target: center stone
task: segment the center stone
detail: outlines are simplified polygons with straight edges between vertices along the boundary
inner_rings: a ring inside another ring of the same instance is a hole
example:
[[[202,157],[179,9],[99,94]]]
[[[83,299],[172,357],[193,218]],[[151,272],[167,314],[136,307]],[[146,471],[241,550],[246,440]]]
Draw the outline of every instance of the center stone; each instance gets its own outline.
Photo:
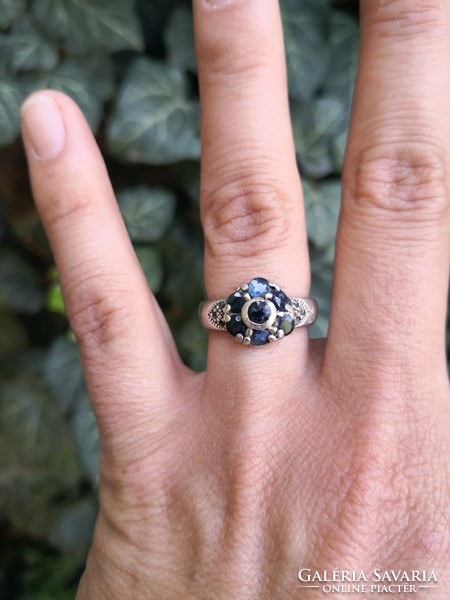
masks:
[[[265,324],[269,319],[271,315],[271,310],[269,306],[266,301],[259,300],[254,302],[249,306],[248,311],[248,317],[251,322],[258,324]]]
[[[275,322],[277,315],[276,307],[272,302],[260,297],[248,301],[243,305],[241,313],[242,317],[242,321],[246,324],[248,328],[256,330],[263,330],[269,328]]]

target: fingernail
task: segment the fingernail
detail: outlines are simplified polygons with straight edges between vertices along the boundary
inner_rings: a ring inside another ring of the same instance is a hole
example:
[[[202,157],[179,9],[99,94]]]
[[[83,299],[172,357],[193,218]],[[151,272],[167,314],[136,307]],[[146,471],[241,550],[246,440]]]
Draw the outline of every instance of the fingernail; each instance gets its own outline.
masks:
[[[65,143],[65,128],[61,113],[56,103],[49,94],[40,93],[30,96],[24,103],[21,110],[23,126],[25,130],[26,137],[34,153],[38,159],[47,160],[54,158],[62,151]]]

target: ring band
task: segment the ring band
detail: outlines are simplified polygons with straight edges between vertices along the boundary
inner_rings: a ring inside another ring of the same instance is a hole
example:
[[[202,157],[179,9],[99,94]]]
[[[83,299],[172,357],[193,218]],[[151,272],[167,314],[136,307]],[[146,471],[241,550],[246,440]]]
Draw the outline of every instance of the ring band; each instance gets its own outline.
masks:
[[[318,312],[317,304],[314,299],[297,297],[289,297],[278,285],[258,276],[246,284],[241,285],[236,291],[227,298],[202,302],[199,308],[200,321],[204,327],[211,330],[226,331],[235,337],[236,341],[241,342],[245,345],[262,346],[281,339],[292,332],[296,328],[312,325],[316,321]]]

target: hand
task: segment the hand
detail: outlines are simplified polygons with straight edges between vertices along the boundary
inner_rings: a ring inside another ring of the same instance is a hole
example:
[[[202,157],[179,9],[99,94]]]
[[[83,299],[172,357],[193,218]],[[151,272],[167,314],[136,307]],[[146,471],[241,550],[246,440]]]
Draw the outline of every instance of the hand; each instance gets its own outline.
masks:
[[[361,4],[361,53],[343,181],[343,205],[338,234],[332,313],[328,340],[312,343],[302,328],[284,340],[259,349],[243,347],[224,332],[211,332],[207,373],[194,374],[181,363],[162,314],[148,288],[128,239],[99,150],[78,108],[64,95],[52,91],[35,93],[23,106],[24,136],[35,199],[55,254],[71,325],[80,344],[90,395],[102,435],[100,509],[94,540],[77,599],[275,599],[323,597],[317,589],[300,588],[298,570],[419,570],[434,571],[439,580],[437,590],[418,589],[415,597],[447,599],[450,587],[449,391],[444,352],[445,314],[449,264],[450,3],[433,0],[426,2],[363,0]],[[308,296],[310,275],[301,188],[290,129],[282,32],[276,0],[194,0],[196,40],[200,75],[203,144],[201,213],[205,236],[205,284],[209,299],[221,298],[257,274],[276,281],[292,296]],[[411,597],[400,591],[390,597]]]

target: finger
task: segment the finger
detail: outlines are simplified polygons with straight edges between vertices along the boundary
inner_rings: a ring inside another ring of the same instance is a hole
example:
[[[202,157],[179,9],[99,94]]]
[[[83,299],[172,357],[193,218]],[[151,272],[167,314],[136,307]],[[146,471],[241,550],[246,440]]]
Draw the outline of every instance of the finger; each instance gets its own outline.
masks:
[[[201,211],[205,240],[205,281],[208,297],[212,299],[228,296],[240,285],[259,275],[277,283],[291,296],[307,295],[310,283],[309,266],[302,197],[290,123],[282,29],[277,0],[194,0],[194,15],[202,113],[202,156]],[[235,342],[230,335],[213,332],[210,343],[210,367],[215,352],[228,351]],[[250,359],[249,351],[235,345],[233,351]],[[290,338],[306,340],[304,331]],[[221,355],[217,361],[219,368],[223,361]]]
[[[439,374],[446,381],[444,353],[445,314],[449,267],[449,219],[450,61],[450,3],[433,0],[412,3],[407,0],[364,0],[361,4],[361,48],[352,119],[343,177],[343,206],[338,235],[332,317],[327,355],[334,360],[339,356],[366,366],[359,370],[375,381],[379,371],[402,369],[431,381]]]
[[[130,432],[142,425],[144,415],[154,418],[153,426],[157,426],[158,419],[171,400],[173,383],[179,380],[180,363],[176,357],[171,340],[156,303],[149,290],[135,255],[114,197],[104,163],[88,126],[77,106],[67,97],[59,93],[46,91],[31,95],[23,105],[23,136],[28,159],[34,197],[53,249],[60,277],[64,299],[71,325],[80,344],[90,396],[102,430],[110,437],[130,440]]]

